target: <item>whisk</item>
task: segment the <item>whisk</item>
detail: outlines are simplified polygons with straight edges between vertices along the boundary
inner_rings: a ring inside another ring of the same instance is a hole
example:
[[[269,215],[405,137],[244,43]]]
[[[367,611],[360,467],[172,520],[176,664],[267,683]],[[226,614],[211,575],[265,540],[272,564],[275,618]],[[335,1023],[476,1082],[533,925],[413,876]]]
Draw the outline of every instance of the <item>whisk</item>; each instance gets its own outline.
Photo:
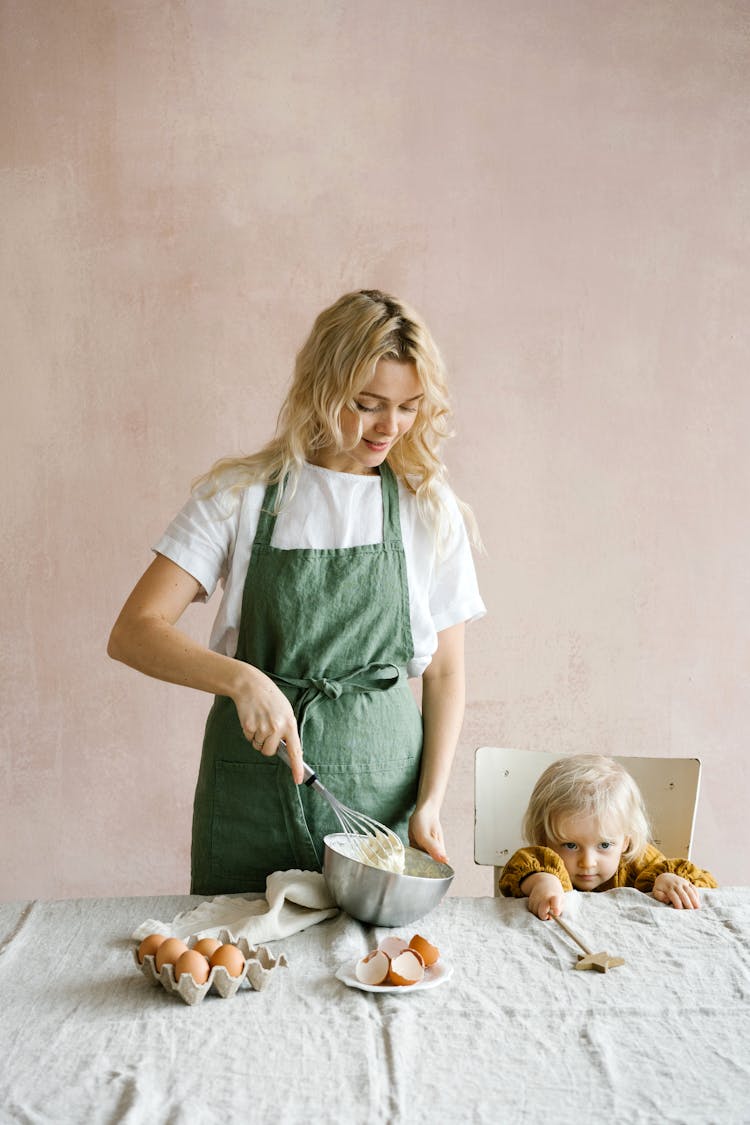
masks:
[[[320,781],[316,773],[307,763],[303,762],[303,783],[317,792],[328,802],[349,842],[351,857],[367,865],[403,873],[405,854],[403,843],[395,832],[380,822],[364,814],[355,811],[341,803]],[[291,769],[291,764],[286,745],[282,739],[277,751],[279,757]]]

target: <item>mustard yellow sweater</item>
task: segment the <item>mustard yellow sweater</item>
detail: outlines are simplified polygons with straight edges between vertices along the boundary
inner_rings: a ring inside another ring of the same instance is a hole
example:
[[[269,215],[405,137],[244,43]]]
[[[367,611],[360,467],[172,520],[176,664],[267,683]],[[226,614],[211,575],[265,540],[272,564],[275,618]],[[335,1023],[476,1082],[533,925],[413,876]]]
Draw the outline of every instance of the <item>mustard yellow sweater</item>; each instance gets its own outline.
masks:
[[[717,884],[710,873],[683,859],[667,859],[654,845],[649,845],[641,858],[627,862],[621,862],[614,878],[593,890],[599,891],[616,887],[633,887],[647,893],[651,891],[657,877],[666,871],[681,876],[697,887],[716,888]],[[558,877],[565,892],[573,889],[572,882],[561,857],[549,847],[531,846],[516,851],[502,872],[499,882],[499,890],[504,897],[526,897],[520,885],[529,875],[539,872],[549,873]]]

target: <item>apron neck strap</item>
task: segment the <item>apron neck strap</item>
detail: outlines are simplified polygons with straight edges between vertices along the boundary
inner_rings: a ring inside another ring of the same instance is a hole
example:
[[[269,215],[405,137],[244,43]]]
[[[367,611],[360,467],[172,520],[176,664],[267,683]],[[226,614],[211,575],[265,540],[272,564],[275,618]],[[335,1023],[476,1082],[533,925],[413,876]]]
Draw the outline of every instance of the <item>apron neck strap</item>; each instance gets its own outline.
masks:
[[[280,483],[276,481],[267,485],[260,511],[254,543],[269,546],[278,514],[274,510]]]
[[[395,474],[387,463],[383,462],[380,468],[381,490],[383,509],[383,543],[391,545],[401,545],[402,540],[398,496],[398,483]],[[254,542],[266,546],[270,544],[277,517],[274,510],[280,483],[276,481],[267,486],[261,508]]]
[[[380,467],[381,484],[383,507],[383,538],[384,544],[393,544],[400,545],[402,541],[398,496],[398,484],[396,476],[387,462],[383,462]]]

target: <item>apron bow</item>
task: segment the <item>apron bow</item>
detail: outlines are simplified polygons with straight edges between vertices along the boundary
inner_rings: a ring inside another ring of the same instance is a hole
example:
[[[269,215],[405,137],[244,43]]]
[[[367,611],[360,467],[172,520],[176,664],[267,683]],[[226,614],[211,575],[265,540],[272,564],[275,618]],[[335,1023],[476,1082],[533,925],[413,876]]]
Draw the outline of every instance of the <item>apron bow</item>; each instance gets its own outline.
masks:
[[[339,698],[343,692],[342,684],[338,681],[325,678],[321,679],[314,678],[310,680],[310,685],[327,697],[333,699]]]
[[[275,683],[299,690],[301,693],[294,707],[301,739],[304,720],[309,707],[324,698],[335,699],[346,693],[387,690],[395,686],[405,674],[397,665],[390,663],[373,663],[356,669],[337,678],[319,677],[296,678],[274,673],[266,673]]]

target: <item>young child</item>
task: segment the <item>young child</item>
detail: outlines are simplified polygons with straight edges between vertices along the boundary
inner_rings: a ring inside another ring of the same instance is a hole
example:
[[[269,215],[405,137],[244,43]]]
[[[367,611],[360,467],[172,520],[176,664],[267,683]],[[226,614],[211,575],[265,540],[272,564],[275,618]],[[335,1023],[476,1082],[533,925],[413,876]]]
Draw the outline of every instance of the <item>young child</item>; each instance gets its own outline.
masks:
[[[562,914],[565,890],[600,891],[618,887],[634,887],[652,895],[658,900],[679,909],[699,909],[700,903],[697,887],[715,888],[717,884],[710,874],[684,859],[667,859],[649,840],[649,825],[640,790],[630,774],[611,758],[592,755],[576,755],[554,761],[536,782],[523,822],[524,837],[533,845],[517,850],[503,870],[498,888],[505,897],[528,897],[528,908],[542,920]]]

